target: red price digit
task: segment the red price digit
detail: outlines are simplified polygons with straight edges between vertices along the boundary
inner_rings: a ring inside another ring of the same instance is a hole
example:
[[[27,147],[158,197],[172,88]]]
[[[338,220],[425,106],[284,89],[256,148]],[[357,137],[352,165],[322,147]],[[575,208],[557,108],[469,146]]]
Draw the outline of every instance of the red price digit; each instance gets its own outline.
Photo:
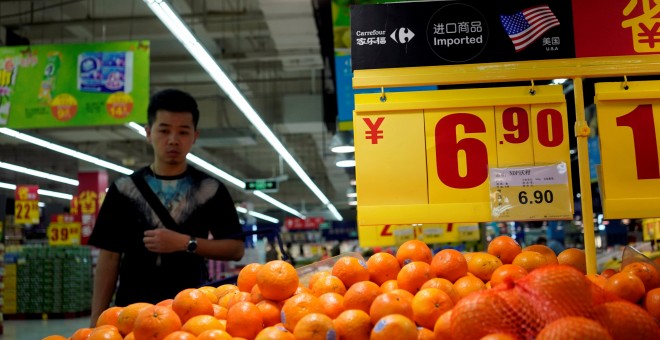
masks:
[[[437,175],[441,182],[450,187],[458,189],[464,189],[476,187],[482,184],[488,178],[488,161],[486,145],[478,139],[474,138],[464,138],[457,142],[456,130],[459,125],[463,126],[465,133],[483,133],[487,131],[484,123],[478,116],[467,113],[456,113],[441,118],[436,125],[435,130],[436,156],[436,163]],[[462,151],[465,154],[467,170],[465,176],[461,175],[459,170],[458,153]]]
[[[561,113],[554,109],[543,109],[538,113],[537,118],[538,139],[540,144],[546,147],[555,147],[561,145],[564,139],[563,132],[563,121]]]
[[[632,131],[635,154],[635,160],[638,179],[656,179],[660,178],[660,163],[658,157],[658,150],[654,122],[652,104],[644,104],[638,106],[632,111],[625,115],[616,118],[617,126],[623,126],[630,127]]]
[[[61,229],[61,240],[63,241],[67,241],[69,237],[69,234],[68,229],[69,228],[65,227]]]
[[[59,239],[59,228],[55,227],[53,227],[49,230],[51,230],[50,240],[53,242],[57,242]]]
[[[517,134],[511,133],[504,134],[503,136],[506,141],[513,144],[523,143],[529,139],[529,121],[527,111],[519,107],[512,107],[504,110],[502,120],[503,128],[508,131],[513,132],[517,132]]]
[[[31,206],[29,202],[24,204],[19,203],[17,206],[17,210],[15,213],[16,218],[21,219],[28,219],[29,217],[30,210]]]

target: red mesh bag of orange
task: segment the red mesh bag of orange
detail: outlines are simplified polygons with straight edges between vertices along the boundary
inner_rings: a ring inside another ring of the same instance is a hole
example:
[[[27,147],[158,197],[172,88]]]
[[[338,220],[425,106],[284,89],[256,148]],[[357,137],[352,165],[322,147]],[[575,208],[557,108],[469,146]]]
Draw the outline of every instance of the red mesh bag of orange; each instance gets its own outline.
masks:
[[[460,300],[454,308],[451,317],[451,331],[453,339],[479,339],[489,334],[502,333],[518,339],[624,339],[628,338],[651,339],[660,339],[660,328],[653,317],[638,305],[625,301],[594,284],[582,273],[572,267],[563,265],[548,265],[535,270],[524,277],[514,281],[510,280],[492,289],[476,292]]]

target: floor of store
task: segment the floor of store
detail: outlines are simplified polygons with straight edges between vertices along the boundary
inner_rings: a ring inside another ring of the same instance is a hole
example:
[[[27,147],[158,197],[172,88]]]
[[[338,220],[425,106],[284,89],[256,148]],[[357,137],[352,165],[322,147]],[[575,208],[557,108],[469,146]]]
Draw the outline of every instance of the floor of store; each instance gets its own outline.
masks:
[[[50,335],[58,334],[67,337],[71,336],[75,331],[81,328],[89,327],[89,315],[77,318],[58,319],[38,320],[4,320],[2,324],[3,326],[3,334],[0,335],[0,339],[15,340],[38,340]]]

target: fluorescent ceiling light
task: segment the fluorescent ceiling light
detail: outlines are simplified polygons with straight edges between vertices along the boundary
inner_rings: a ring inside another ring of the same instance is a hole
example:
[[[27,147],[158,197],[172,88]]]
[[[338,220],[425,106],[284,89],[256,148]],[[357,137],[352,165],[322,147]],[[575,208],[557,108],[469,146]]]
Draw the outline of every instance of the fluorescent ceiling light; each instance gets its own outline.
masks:
[[[260,191],[255,191],[252,193],[256,196],[261,198],[283,210],[288,212],[300,218],[304,219],[306,218],[304,215],[297,211],[287,206],[275,199],[271,197]]]
[[[350,206],[357,206],[357,201],[349,201],[348,204]]]
[[[27,168],[0,161],[0,168],[18,172],[34,176],[64,183],[75,186],[79,186],[79,181],[72,179],[56,175]]]
[[[568,80],[564,78],[559,78],[557,79],[553,79],[551,82],[551,84],[556,85],[562,84]]]
[[[64,147],[14,130],[6,128],[0,128],[0,133],[49,149],[66,155],[71,156],[90,163],[128,175],[132,174],[133,170],[111,163],[89,155],[77,151],[69,148]]]
[[[272,223],[277,223],[280,221],[279,220],[268,215],[252,211],[248,211],[246,208],[240,207],[236,207],[237,211],[245,214],[246,213],[257,218],[259,218],[268,221]]]
[[[53,197],[60,198],[68,200],[72,200],[73,196],[74,195],[58,192],[42,189],[38,189],[38,194],[40,195]],[[0,188],[6,188],[4,189],[14,190],[16,189],[16,185],[7,183],[0,182]]]
[[[349,159],[347,160],[341,160],[336,162],[336,166],[339,167],[355,167],[356,163],[355,160]]]
[[[143,0],[160,20],[183,45],[206,71],[209,75],[227,95],[237,107],[270,144],[300,178],[321,201],[325,205],[331,204],[329,200],[316,185],[270,129],[230,79],[213,58],[197,40],[188,28],[174,11],[170,7],[168,3],[162,0]],[[343,218],[336,209],[330,209],[336,219],[342,222]]]

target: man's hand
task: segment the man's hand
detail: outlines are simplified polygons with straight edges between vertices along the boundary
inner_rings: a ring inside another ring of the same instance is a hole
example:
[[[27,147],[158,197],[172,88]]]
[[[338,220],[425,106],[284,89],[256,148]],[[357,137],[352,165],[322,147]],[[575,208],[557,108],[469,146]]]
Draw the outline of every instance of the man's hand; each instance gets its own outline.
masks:
[[[170,253],[185,250],[190,237],[190,236],[167,229],[163,228],[154,229],[145,231],[143,240],[146,248],[150,251],[157,253]]]

